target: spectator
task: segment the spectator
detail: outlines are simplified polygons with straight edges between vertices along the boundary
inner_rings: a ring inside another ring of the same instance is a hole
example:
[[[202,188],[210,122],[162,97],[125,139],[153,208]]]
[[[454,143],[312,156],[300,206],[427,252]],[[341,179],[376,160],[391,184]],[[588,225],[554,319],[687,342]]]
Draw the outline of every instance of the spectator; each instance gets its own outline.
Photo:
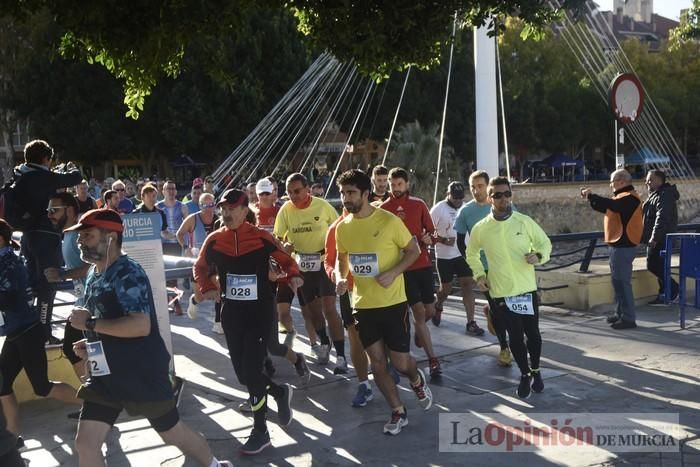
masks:
[[[133,211],[134,207],[133,203],[126,196],[126,188],[125,183],[120,180],[116,180],[112,185],[112,190],[116,191],[118,200],[117,203],[117,211],[121,214],[130,213]]]
[[[84,179],[75,187],[76,193],[75,197],[78,202],[79,208],[78,216],[79,215],[89,210],[96,209],[97,207],[95,199],[89,195],[88,190],[88,181]]]
[[[103,193],[102,200],[102,207],[106,209],[110,209],[118,212],[118,199],[119,201],[118,195],[116,191],[111,189],[107,190]]]
[[[188,214],[193,214],[199,212],[199,200],[201,195],[203,191],[203,187],[204,183],[200,177],[193,179],[191,190],[188,201],[183,200],[188,211]]]

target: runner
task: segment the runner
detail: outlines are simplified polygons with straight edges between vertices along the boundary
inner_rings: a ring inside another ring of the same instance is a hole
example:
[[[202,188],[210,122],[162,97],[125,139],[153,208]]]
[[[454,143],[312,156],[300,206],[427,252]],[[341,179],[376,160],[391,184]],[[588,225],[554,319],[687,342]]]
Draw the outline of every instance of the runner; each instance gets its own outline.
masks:
[[[411,386],[424,410],[428,410],[432,404],[432,395],[424,376],[410,352],[410,328],[403,273],[420,256],[420,249],[400,219],[388,212],[370,205],[371,180],[363,171],[352,170],[342,173],[337,181],[344,206],[351,214],[336,226],[336,242],[338,257],[336,292],[341,295],[348,290],[348,275],[351,269],[353,276],[352,304],[361,342],[370,358],[373,375],[377,385],[392,409],[391,420],[384,425],[384,434],[397,435],[408,422],[406,410],[399,397],[396,385],[388,369],[386,347],[394,367],[409,378]]]
[[[326,234],[329,226],[337,219],[338,215],[334,208],[325,200],[311,196],[309,184],[305,176],[298,172],[287,177],[286,186],[290,200],[282,206],[275,220],[274,233],[279,239],[288,239],[285,248],[288,253],[294,252],[302,270],[305,282],[300,291],[299,298],[310,342],[320,364],[329,363],[330,341],[326,331],[326,320],[336,351],[337,359],[335,373],[347,373],[347,365],[344,349],[344,336],[342,324],[335,307],[335,288],[323,269],[323,260]],[[320,339],[321,345],[315,348],[315,335]]]
[[[438,299],[435,306],[436,312],[432,319],[434,325],[439,326],[441,319],[442,305],[452,290],[452,283],[454,276],[458,278],[462,295],[462,300],[467,317],[465,332],[477,336],[483,335],[484,331],[477,324],[475,320],[475,306],[473,290],[474,285],[473,274],[456,244],[456,232],[453,227],[457,214],[457,210],[461,207],[465,194],[464,186],[459,182],[451,182],[448,186],[446,199],[439,202],[431,209],[430,214],[436,229],[436,240],[435,253],[437,260],[437,269],[440,282],[440,288],[438,292]]]
[[[194,432],[180,420],[170,381],[169,366],[170,356],[159,333],[154,302],[149,280],[141,266],[121,252],[123,227],[120,215],[110,210],[91,210],[82,216],[79,223],[67,230],[78,231],[82,259],[93,264],[87,279],[85,296],[82,303],[86,308],[74,307],[69,319],[73,327],[85,332],[87,339],[77,342],[74,347],[77,354],[88,361],[90,376],[77,393],[84,400],[75,443],[81,467],[106,466],[101,449],[109,432],[122,410],[126,409],[131,415],[145,416],[164,442],[177,446],[185,455],[192,457],[202,466],[232,466],[228,461],[218,461],[212,454],[204,438]]]
[[[384,202],[389,198],[390,194],[388,190],[389,186],[388,181],[389,170],[383,165],[378,165],[373,168],[371,180],[373,186],[373,190],[370,196],[370,202]]]
[[[435,229],[428,208],[424,201],[419,198],[410,196],[409,191],[410,186],[408,173],[404,169],[396,167],[389,172],[391,195],[380,207],[398,216],[404,223],[410,232],[418,242],[421,253],[414,263],[404,272],[404,278],[408,303],[413,313],[415,328],[415,342],[418,347],[423,347],[429,362],[430,375],[435,377],[441,374],[441,365],[434,352],[429,329],[426,324],[426,320],[432,318],[435,312],[434,303],[434,285],[432,263],[429,257],[427,247],[432,244]]]
[[[475,225],[490,213],[491,207],[488,197],[488,191],[489,175],[484,171],[476,171],[469,176],[469,187],[474,199],[460,208],[455,219],[454,228],[457,233],[457,247],[464,258],[466,254],[466,241]],[[497,337],[501,349],[497,360],[499,365],[506,367],[512,365],[512,358],[509,348],[505,324],[493,311],[495,307],[488,292],[483,293],[489,304],[483,308],[489,324],[489,331]],[[489,270],[485,255],[482,251],[481,257],[483,267],[487,274]],[[474,307],[473,293],[471,306]],[[441,304],[438,312],[441,313]]]
[[[481,291],[489,291],[494,307],[491,311],[504,320],[510,339],[510,349],[521,373],[521,378],[516,393],[520,398],[528,398],[532,390],[538,393],[545,389],[539,367],[542,343],[539,328],[539,301],[535,269],[535,265],[546,263],[550,259],[551,243],[545,232],[529,216],[513,211],[511,205],[512,193],[509,180],[505,177],[493,177],[489,183],[489,197],[492,208],[491,213],[472,229],[467,251],[467,259]],[[483,249],[489,264],[499,264],[498,268],[490,270],[487,276],[480,254]],[[527,343],[523,340],[526,335]]]
[[[243,454],[257,454],[271,444],[266,424],[267,394],[273,395],[277,403],[280,426],[288,426],[292,419],[291,401],[292,389],[289,384],[277,385],[262,371],[274,315],[274,292],[268,277],[270,259],[274,259],[289,279],[290,287],[294,290],[304,284],[297,265],[271,234],[244,221],[249,212],[247,195],[243,191],[231,189],[225,192],[219,202],[224,226],[207,237],[193,269],[196,282],[204,299],[223,301],[222,323],[235,372],[240,382],[248,387],[254,419],[254,426],[250,436],[242,449]],[[209,276],[211,264],[218,272],[219,284],[212,282]]]
[[[340,307],[343,324],[347,332],[350,345],[350,355],[359,383],[357,392],[351,403],[352,407],[365,407],[373,398],[373,393],[368,378],[368,359],[361,342],[353,314],[350,295],[349,291],[339,296]],[[326,272],[331,280],[335,281],[335,270],[337,257],[336,240],[335,234],[337,226],[349,214],[347,209],[343,209],[343,213],[330,227],[327,234],[325,244],[326,255],[324,263]],[[347,274],[348,290],[353,290],[352,274]]]

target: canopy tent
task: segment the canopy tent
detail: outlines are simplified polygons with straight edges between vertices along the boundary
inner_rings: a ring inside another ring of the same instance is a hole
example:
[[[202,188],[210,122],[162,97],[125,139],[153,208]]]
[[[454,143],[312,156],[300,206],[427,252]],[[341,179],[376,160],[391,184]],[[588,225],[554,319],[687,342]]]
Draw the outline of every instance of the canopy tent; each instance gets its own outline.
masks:
[[[524,176],[529,178],[530,182],[551,182],[580,181],[584,180],[584,161],[573,158],[566,154],[560,153],[554,153],[542,160],[538,161],[527,161],[524,167]]]
[[[671,159],[667,156],[654,151],[647,147],[644,147],[633,152],[625,157],[625,165],[668,165]]]

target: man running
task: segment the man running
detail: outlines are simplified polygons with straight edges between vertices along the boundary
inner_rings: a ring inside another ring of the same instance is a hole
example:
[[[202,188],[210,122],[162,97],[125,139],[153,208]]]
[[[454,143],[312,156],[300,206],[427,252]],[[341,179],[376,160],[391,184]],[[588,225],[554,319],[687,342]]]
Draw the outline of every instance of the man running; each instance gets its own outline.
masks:
[[[417,241],[420,247],[420,255],[404,274],[407,299],[413,313],[415,328],[415,342],[418,347],[423,347],[429,362],[430,376],[437,376],[441,374],[441,365],[433,349],[430,332],[425,320],[432,318],[435,312],[434,303],[434,285],[432,263],[429,257],[427,247],[432,244],[435,229],[426,204],[422,199],[410,196],[409,191],[410,186],[408,172],[401,168],[392,168],[389,174],[391,195],[380,207],[394,214],[400,218]]]
[[[242,190],[230,189],[223,194],[219,202],[224,226],[207,237],[194,267],[194,277],[204,299],[223,301],[222,322],[232,362],[239,381],[247,386],[254,419],[254,427],[241,452],[250,455],[257,454],[270,445],[270,438],[266,423],[267,394],[273,395],[277,403],[279,426],[288,426],[292,419],[291,401],[292,389],[289,384],[277,385],[263,372],[263,362],[267,353],[267,343],[274,318],[274,292],[268,277],[270,260],[274,259],[288,279],[291,288],[295,290],[304,283],[296,263],[271,234],[245,221],[249,212],[247,195]],[[219,285],[210,280],[210,265],[214,266],[218,274]]]
[[[452,289],[452,283],[454,276],[458,278],[462,295],[462,300],[467,316],[466,333],[479,337],[485,333],[477,324],[475,320],[475,304],[473,290],[474,285],[473,274],[457,246],[454,224],[458,210],[462,205],[465,194],[464,186],[459,182],[452,182],[448,185],[446,199],[439,202],[431,209],[430,214],[436,229],[435,246],[435,254],[437,261],[437,269],[440,282],[437,302],[435,306],[436,312],[432,319],[434,325],[440,326],[442,306]]]
[[[406,410],[399,397],[396,385],[388,369],[385,348],[388,348],[392,366],[408,377],[412,388],[425,411],[432,405],[432,395],[424,376],[410,352],[410,328],[403,272],[420,257],[420,249],[401,220],[387,211],[370,205],[371,180],[365,173],[359,170],[350,170],[340,175],[337,181],[344,207],[351,214],[336,226],[336,243],[338,255],[337,279],[336,288],[340,296],[348,290],[348,274],[352,270],[353,279],[352,304],[361,342],[370,358],[373,375],[376,383],[392,410],[391,418],[383,427],[384,434],[397,435],[408,422]]]
[[[466,255],[466,241],[474,226],[491,213],[491,205],[488,198],[488,191],[489,175],[484,171],[476,171],[469,176],[469,186],[473,199],[459,209],[454,225],[454,229],[457,233],[457,246],[463,257]],[[497,337],[501,349],[497,361],[500,366],[511,366],[512,358],[509,348],[506,329],[505,325],[492,310],[495,309],[488,292],[484,292],[489,305],[484,308],[489,324],[489,331]],[[488,273],[489,269],[485,256],[482,252],[481,257],[484,270]],[[474,308],[474,298],[472,293],[472,300],[470,306]],[[440,314],[442,303],[437,309]]]
[[[384,202],[389,198],[390,194],[388,190],[389,186],[388,179],[389,171],[384,165],[378,165],[373,168],[371,178],[373,190],[370,196],[370,202]]]
[[[526,215],[513,211],[511,205],[512,193],[509,180],[505,177],[495,177],[490,180],[488,188],[492,212],[472,229],[467,251],[467,259],[481,291],[489,291],[494,307],[492,311],[505,323],[510,339],[510,349],[521,373],[521,379],[516,392],[519,398],[528,398],[532,390],[538,393],[543,390],[544,386],[539,366],[542,344],[539,328],[539,302],[535,266],[549,261],[552,245],[546,234],[536,222]],[[489,264],[499,264],[498,268],[490,270],[487,276],[480,255],[483,249]]]
[[[279,239],[288,239],[285,248],[289,253],[294,252],[304,276],[304,285],[300,290],[299,296],[307,330],[312,346],[317,356],[318,363],[324,364],[329,362],[330,342],[326,329],[326,320],[336,350],[337,360],[336,370],[341,373],[348,372],[344,349],[344,336],[342,324],[335,307],[335,287],[323,270],[323,260],[326,234],[329,227],[337,218],[338,214],[330,204],[323,199],[311,196],[309,183],[305,176],[299,173],[294,173],[287,178],[286,185],[290,200],[282,206],[275,220],[274,233]],[[314,335],[320,339],[321,343],[320,347],[313,347],[315,342]]]

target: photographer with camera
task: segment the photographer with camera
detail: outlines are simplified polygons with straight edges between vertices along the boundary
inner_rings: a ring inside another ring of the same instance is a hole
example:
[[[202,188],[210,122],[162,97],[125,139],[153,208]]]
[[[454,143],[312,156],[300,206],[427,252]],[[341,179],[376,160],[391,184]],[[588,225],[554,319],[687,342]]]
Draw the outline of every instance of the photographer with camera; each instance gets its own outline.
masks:
[[[61,341],[51,335],[51,318],[56,289],[56,285],[48,282],[43,271],[48,268],[61,268],[63,263],[61,248],[61,233],[53,227],[47,216],[47,206],[51,197],[60,189],[76,185],[82,181],[83,177],[79,170],[70,162],[57,166],[52,172],[51,168],[54,158],[53,148],[44,140],[35,140],[26,144],[24,151],[25,162],[15,169],[11,209],[17,219],[12,222],[15,228],[22,231],[21,251],[26,260],[29,271],[29,283],[37,299],[37,306],[40,311],[40,318],[45,330],[46,338],[50,344],[56,344]],[[50,209],[66,209],[68,206],[54,206]]]

